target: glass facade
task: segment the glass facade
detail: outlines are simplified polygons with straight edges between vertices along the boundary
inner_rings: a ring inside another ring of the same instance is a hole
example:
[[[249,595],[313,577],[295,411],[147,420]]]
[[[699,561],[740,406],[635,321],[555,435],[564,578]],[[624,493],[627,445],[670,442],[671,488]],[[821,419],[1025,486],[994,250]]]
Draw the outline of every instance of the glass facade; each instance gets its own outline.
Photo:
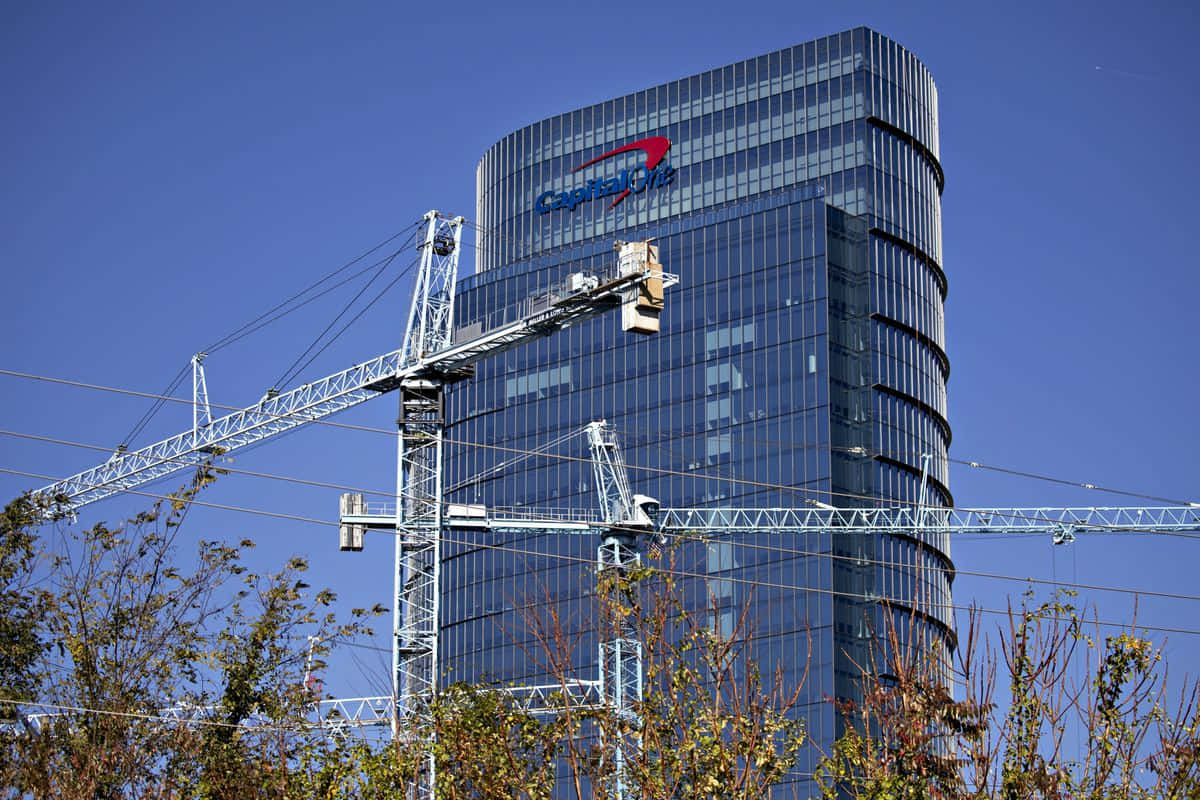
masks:
[[[551,118],[511,133],[486,152],[477,169],[477,274],[460,281],[455,324],[464,331],[486,329],[512,318],[521,302],[580,270],[596,272],[613,263],[613,240],[655,237],[664,267],[682,280],[668,292],[661,333],[645,338],[621,332],[619,314],[609,314],[480,364],[474,377],[448,388],[446,469],[451,502],[591,510],[597,504],[585,446],[577,443],[574,461],[522,455],[604,417],[619,432],[635,490],[674,507],[784,507],[815,501],[841,506],[884,505],[918,500],[924,466],[930,503],[950,505],[943,308],[947,286],[942,268],[936,87],[924,66],[897,43],[861,27]],[[728,537],[688,552],[698,606],[713,608],[713,626],[723,627],[748,604],[762,674],[808,675],[802,711],[816,744],[827,750],[838,726],[827,698],[855,696],[858,672],[890,609],[917,609],[912,633],[950,652],[953,646],[949,541],[932,535],[858,537],[816,532]],[[536,681],[541,677],[521,608],[549,602],[567,626],[581,677],[595,677],[596,643],[591,634],[594,536],[523,536],[509,540],[461,532],[444,550],[441,660],[450,680]],[[662,181],[645,180],[617,202],[593,188],[649,162],[638,148],[576,170],[596,158],[649,136],[669,139]],[[578,191],[570,202],[549,210],[547,199]]]

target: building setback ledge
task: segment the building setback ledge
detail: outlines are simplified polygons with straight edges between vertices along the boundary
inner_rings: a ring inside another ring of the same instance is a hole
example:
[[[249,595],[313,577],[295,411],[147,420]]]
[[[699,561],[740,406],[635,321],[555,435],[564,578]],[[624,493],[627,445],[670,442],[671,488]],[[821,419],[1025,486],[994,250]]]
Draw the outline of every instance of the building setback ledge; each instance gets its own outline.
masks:
[[[871,125],[900,139],[909,145],[923,157],[933,170],[940,197],[944,191],[945,178],[943,169],[935,155],[920,141],[904,130],[876,116],[867,116],[866,121]]]
[[[948,281],[943,269],[932,257],[916,246],[904,239],[881,228],[873,227],[868,230],[870,235],[877,237],[904,250],[915,257],[934,274],[943,302],[947,299],[948,292]]]

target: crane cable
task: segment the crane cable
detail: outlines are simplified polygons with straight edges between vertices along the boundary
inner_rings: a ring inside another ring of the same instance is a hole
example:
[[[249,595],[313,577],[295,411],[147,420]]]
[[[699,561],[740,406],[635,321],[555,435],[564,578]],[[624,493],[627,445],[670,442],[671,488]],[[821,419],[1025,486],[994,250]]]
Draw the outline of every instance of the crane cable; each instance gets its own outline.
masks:
[[[407,228],[395,233],[338,267],[292,296],[215,341],[201,352],[211,354],[240,340],[362,274],[365,270],[359,271],[345,280],[337,283],[299,304],[280,313],[276,313],[335,277],[401,236]],[[121,448],[128,448],[154,417],[166,401],[162,396],[170,395],[178,388],[191,366],[190,359],[169,383],[157,399],[135,424],[131,430],[121,441]],[[415,237],[415,229],[410,235],[410,240]],[[394,254],[385,261],[389,264]],[[375,261],[368,269],[380,263]]]
[[[419,261],[419,257],[403,269],[400,274],[369,302],[365,308],[355,316],[301,366],[297,367],[304,358],[309,355],[318,344],[386,270],[404,248],[395,251],[383,261],[376,272],[342,308],[320,333],[273,384],[273,389],[280,390],[293,378],[297,376],[335,341],[379,299],[401,279],[411,271],[413,266]]]

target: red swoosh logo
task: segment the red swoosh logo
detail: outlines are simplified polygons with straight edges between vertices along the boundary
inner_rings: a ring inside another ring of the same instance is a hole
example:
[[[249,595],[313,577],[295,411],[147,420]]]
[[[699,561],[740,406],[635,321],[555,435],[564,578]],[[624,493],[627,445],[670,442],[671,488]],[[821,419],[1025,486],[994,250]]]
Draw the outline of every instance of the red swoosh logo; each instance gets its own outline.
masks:
[[[603,160],[629,151],[638,150],[645,152],[647,156],[645,164],[647,170],[652,170],[661,162],[671,145],[670,139],[660,136],[654,136],[626,144],[594,158],[574,168],[571,172],[576,172]],[[626,189],[614,199],[609,208],[613,207],[620,202],[630,193],[630,189]]]

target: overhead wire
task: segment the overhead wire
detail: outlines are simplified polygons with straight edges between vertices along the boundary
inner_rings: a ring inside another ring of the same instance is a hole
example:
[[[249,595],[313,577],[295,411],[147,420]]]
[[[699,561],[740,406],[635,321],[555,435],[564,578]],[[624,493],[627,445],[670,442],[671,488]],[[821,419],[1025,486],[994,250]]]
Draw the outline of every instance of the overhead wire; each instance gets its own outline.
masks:
[[[789,590],[870,602],[875,602],[883,598],[871,594],[849,592],[817,586],[783,583],[775,581],[730,576],[723,572],[716,574],[668,568],[656,568],[659,572],[674,577],[715,580],[749,586],[753,588]],[[459,539],[443,536],[439,540],[448,543],[535,557],[563,560],[591,566],[595,565],[594,558],[542,551],[488,543],[470,539]],[[995,615],[1008,616],[1008,610],[949,603],[931,603],[938,607],[963,612],[976,612]],[[1137,623],[1136,629],[1190,635],[1200,635],[1200,629],[1150,625]],[[1094,620],[1094,624],[1110,627],[1128,628],[1131,624],[1122,622]]]
[[[741,478],[712,476],[700,471],[689,471],[643,465],[631,464],[627,462],[625,467],[629,470],[661,475],[721,480],[736,484],[801,494],[815,494],[825,496],[890,503],[895,505],[916,507],[920,505],[917,501],[894,499],[884,499],[866,494],[791,486]],[[478,448],[520,453],[526,451],[522,449],[449,438],[444,438],[444,443]],[[558,454],[547,454],[559,460],[591,463],[591,458]],[[1196,506],[1190,503],[1182,505]]]
[[[718,579],[735,584],[812,593],[863,601],[874,602],[880,599],[872,594],[847,592],[828,588],[771,581],[675,569],[661,569],[663,573],[677,577],[703,579]],[[594,558],[522,548],[439,535],[439,540],[446,543],[535,557],[555,559],[594,566]],[[305,516],[192,499],[189,503],[203,507],[338,528],[339,523]],[[993,609],[949,603],[935,603],[938,607],[961,611],[1007,616],[1010,612],[1003,609]],[[1137,629],[1142,630],[1200,636],[1200,630],[1195,629],[1137,623]],[[7,468],[0,468],[0,473],[19,475],[45,480],[53,480],[52,476]],[[1128,628],[1130,623],[1095,619],[1086,621],[1103,627]],[[172,496],[127,489],[127,493],[163,500],[171,500]],[[379,531],[391,536],[400,535],[394,531]]]
[[[1114,488],[1086,481],[1056,477],[1014,468],[989,465],[977,460],[943,456],[922,450],[893,450],[883,451],[862,447],[846,447],[830,446],[836,451],[869,457],[880,456],[893,458],[918,457],[929,455],[936,461],[943,461],[971,468],[1002,473],[1077,488],[1183,506],[1191,505],[1189,501],[1131,490]],[[656,437],[632,436],[626,431],[622,431],[622,442],[628,440],[640,445],[656,445],[674,438],[669,434],[662,434]],[[750,443],[780,446],[797,447],[796,442],[753,436],[739,436],[739,441]],[[824,447],[829,445],[815,444],[801,447]],[[679,455],[673,451],[667,451],[674,455]]]
[[[953,571],[957,574],[988,579],[1024,583],[1064,585],[1072,588],[1093,591],[1103,591],[1179,600],[1200,601],[1200,596],[1110,585],[1079,583],[1076,576],[1070,584],[1031,577],[962,569],[955,567]],[[919,569],[918,565],[898,564],[893,561],[807,550],[777,545],[743,541],[737,543],[739,547],[788,555],[807,557],[824,557],[858,563],[893,567],[899,569]],[[394,498],[394,491],[379,491],[356,486],[317,481],[290,476],[213,465],[216,470],[308,486]],[[0,435],[59,445],[103,451],[107,449],[100,446],[15,431],[0,430]],[[645,533],[641,529],[618,526],[609,527],[634,533]],[[1002,537],[991,534],[995,538],[1009,538],[1009,534]],[[184,466],[191,466],[192,462],[186,462]]]
[[[328,488],[383,497],[394,497],[394,490],[384,491],[355,486],[313,480],[296,477],[214,465],[214,470],[320,488]],[[765,545],[744,541],[737,543],[740,547],[801,556],[827,556],[836,559],[908,569],[911,565],[897,564],[891,561],[803,550],[775,545]],[[1200,595],[1187,595],[1149,590],[1079,583],[1076,575],[1070,587],[1082,589],[1118,592],[1175,599],[1200,601]],[[53,444],[102,451],[108,450],[101,446],[33,434],[0,429],[0,435]],[[1026,583],[1062,583],[1025,576],[1019,576],[968,570],[954,567],[955,574]],[[547,455],[542,451],[530,451],[529,455]],[[631,533],[639,533],[641,529],[627,528]],[[185,466],[194,466],[193,462],[179,462]],[[558,439],[564,439],[582,433],[577,432]],[[620,525],[613,528],[622,529]]]
[[[395,493],[394,489],[384,491],[328,482],[231,467],[215,462],[212,466],[214,470],[252,477],[274,480],[319,488],[326,488],[386,497],[394,497]],[[108,447],[39,435],[0,429],[0,435],[45,443],[67,446],[103,452],[110,452]],[[181,459],[165,459],[179,464],[183,467],[196,466],[195,462]]]
[[[749,486],[802,495],[818,494],[824,497],[871,501],[877,503],[881,500],[873,495],[784,485],[762,481],[755,481],[733,477],[715,477],[693,470],[681,470],[626,463],[626,468],[648,474],[687,477],[695,479],[724,480],[738,485]],[[159,397],[151,393],[67,379],[14,371],[0,367],[0,374],[10,377],[28,379],[140,397]],[[394,429],[358,425],[330,420],[313,420],[303,414],[279,414],[279,418],[294,416],[305,422],[375,434],[396,435]],[[530,452],[519,447],[489,444],[448,438],[443,443],[518,454]],[[561,461],[590,463],[590,458],[579,456],[570,456],[559,453],[546,453],[547,457],[555,458]],[[891,499],[887,502],[896,505],[918,506],[917,501],[909,500]],[[234,405],[211,403],[212,407],[233,410],[242,410]],[[186,398],[166,397],[168,402],[192,404]],[[1164,531],[1164,535],[1170,535],[1196,539],[1195,535]],[[1050,519],[1032,517],[1047,522],[1055,522]],[[815,503],[810,499],[805,499],[805,503]],[[1190,502],[1189,506],[1200,507]]]
[[[1098,584],[1082,584],[1076,580],[1069,584],[1059,581],[989,572],[955,569],[955,573],[988,579],[1031,584],[1068,585],[1072,588],[1179,600],[1200,601],[1200,596]],[[923,571],[920,565],[898,564],[892,561],[808,550],[791,547],[753,542],[739,541],[737,545],[745,549],[762,550],[786,555],[808,557],[824,557],[864,564],[888,566],[902,570]],[[339,525],[331,521],[196,500],[194,504],[230,511],[237,511],[324,525]],[[246,471],[239,471],[249,475],[297,483],[303,485],[315,485],[367,493],[371,491],[360,487],[320,483],[292,477]],[[60,444],[76,445],[71,442],[0,430],[0,435],[12,435]],[[168,495],[132,490],[125,490],[129,493],[159,499],[169,499]],[[45,479],[49,476],[3,468],[0,472],[19,474]],[[645,533],[639,528],[623,528],[632,533]],[[686,538],[680,534],[668,533],[671,537]],[[621,531],[622,526],[608,526]],[[374,492],[380,496],[388,493]]]
[[[729,477],[712,476],[703,472],[682,470],[626,463],[627,469],[652,474],[683,477],[722,480],[731,483],[804,495],[814,495],[880,502],[880,498],[866,494],[792,486],[761,481]],[[160,397],[150,393],[10,370],[0,368],[1,375],[128,395],[144,397]],[[325,425],[346,429],[395,436],[394,430],[369,426],[341,423],[331,420],[311,419],[301,414],[278,414],[278,418],[299,417],[306,423]],[[444,438],[443,443],[518,454],[536,453],[527,449],[448,438]],[[545,453],[547,457],[567,461],[591,463],[590,457]],[[919,502],[895,499],[888,499],[889,504],[918,507]],[[189,399],[164,396],[167,401],[190,404]],[[211,403],[213,407],[236,411],[240,407]],[[1183,502],[1179,504],[1200,508],[1200,504]],[[1189,534],[1173,534],[1189,538],[1198,538]]]
[[[185,719],[160,713],[138,712],[95,708],[73,705],[42,702],[29,700],[0,699],[0,703],[12,706],[21,707],[50,709],[61,714],[72,713],[81,713],[111,716],[155,722],[183,725],[199,725],[242,730],[271,731],[290,731],[307,730],[310,726],[292,726],[264,725],[244,723],[233,723],[203,718],[191,718]],[[25,714],[26,718],[38,716],[37,714]]]
[[[585,429],[580,428],[561,435],[508,461],[502,461],[485,471],[447,487],[443,490],[448,493],[489,479],[496,473],[514,466],[536,456],[550,456],[554,455],[547,452],[550,448],[558,446],[584,433]]]

